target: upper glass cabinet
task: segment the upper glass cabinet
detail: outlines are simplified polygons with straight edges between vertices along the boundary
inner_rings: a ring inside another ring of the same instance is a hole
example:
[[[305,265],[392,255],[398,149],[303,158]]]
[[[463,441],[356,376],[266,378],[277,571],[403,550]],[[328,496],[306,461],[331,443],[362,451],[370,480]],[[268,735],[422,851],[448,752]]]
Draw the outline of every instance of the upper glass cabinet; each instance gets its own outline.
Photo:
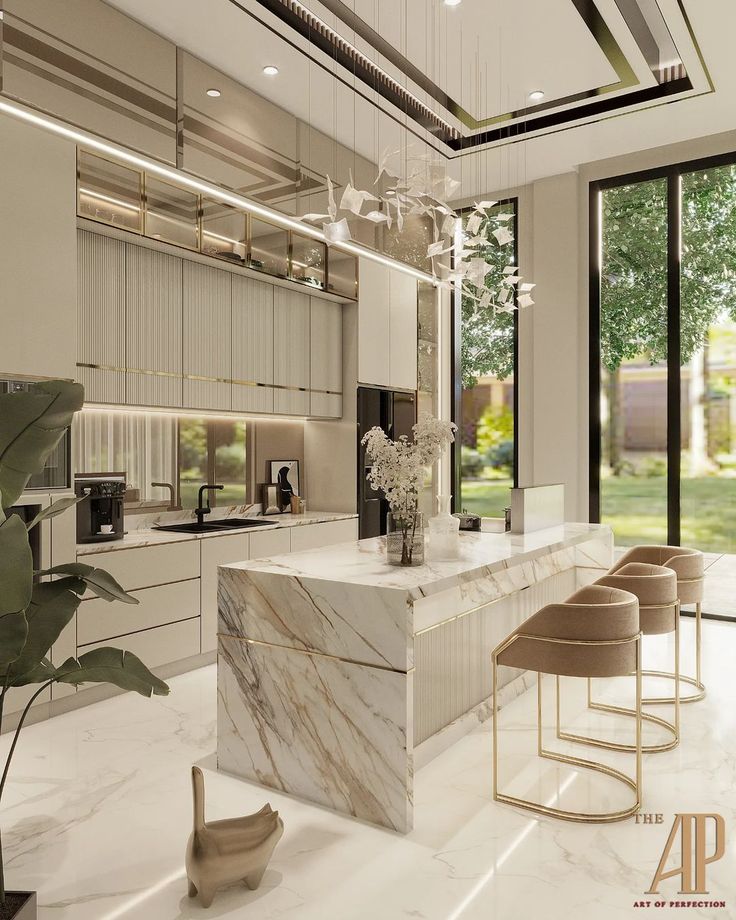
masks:
[[[324,242],[297,231],[290,231],[239,208],[196,193],[147,173],[139,172],[80,149],[77,168],[78,194],[77,212],[80,217],[97,221],[204,254],[246,268],[329,292],[342,298],[358,299],[358,258],[333,246],[329,250]]]
[[[331,247],[328,253],[327,290],[335,295],[348,297],[352,299],[357,299],[358,279],[358,259],[352,255]]]
[[[248,267],[282,278],[288,277],[288,250],[289,246],[288,231],[260,219],[251,217],[250,222],[250,242],[248,262]]]
[[[199,244],[199,196],[186,190],[146,175],[145,190],[145,236],[193,249],[197,249]]]
[[[324,288],[325,284],[326,264],[326,245],[322,242],[292,231],[291,236],[291,279],[318,288]]]
[[[78,188],[78,212],[80,216],[138,232],[142,232],[142,177],[141,173],[80,150],[78,154],[77,166]]]
[[[202,205],[201,253],[213,256],[241,265],[245,265],[247,252],[246,214],[231,207],[203,197]]]

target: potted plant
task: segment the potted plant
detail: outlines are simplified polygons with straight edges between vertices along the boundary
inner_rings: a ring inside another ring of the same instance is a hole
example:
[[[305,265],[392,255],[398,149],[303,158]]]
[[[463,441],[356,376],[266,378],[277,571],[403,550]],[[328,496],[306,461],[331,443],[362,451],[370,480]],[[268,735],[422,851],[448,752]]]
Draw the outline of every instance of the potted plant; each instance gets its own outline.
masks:
[[[390,508],[387,523],[387,560],[389,564],[409,566],[422,564],[424,560],[424,536],[422,514],[418,510],[418,493],[427,468],[437,461],[446,447],[454,441],[455,425],[426,414],[412,427],[413,441],[404,434],[396,441],[390,439],[380,427],[371,428],[362,439],[373,464],[367,476],[373,490],[382,490]]]
[[[150,672],[134,654],[111,647],[98,648],[55,667],[48,657],[52,646],[74,615],[87,588],[103,600],[137,604],[137,599],[126,593],[107,572],[82,563],[71,563],[34,573],[28,532],[43,520],[65,511],[80,499],[63,499],[42,510],[29,525],[8,510],[18,501],[31,475],[42,470],[48,457],[83,404],[83,387],[63,380],[35,384],[26,392],[0,394],[0,731],[5,700],[10,689],[38,685],[21,714],[0,776],[0,803],[4,793],[12,760],[27,715],[36,698],[54,684],[110,683],[124,690],[133,690],[146,696],[168,694],[169,687]],[[6,891],[0,841],[0,920],[29,920],[36,917],[36,892]]]

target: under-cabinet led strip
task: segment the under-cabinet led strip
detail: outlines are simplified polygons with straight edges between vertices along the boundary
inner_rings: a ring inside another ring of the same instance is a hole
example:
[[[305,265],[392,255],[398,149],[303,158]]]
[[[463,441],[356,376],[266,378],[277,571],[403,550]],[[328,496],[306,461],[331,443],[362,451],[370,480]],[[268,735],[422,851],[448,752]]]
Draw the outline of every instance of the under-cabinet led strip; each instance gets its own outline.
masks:
[[[183,172],[100,139],[93,135],[15,104],[0,100],[0,111],[11,116],[73,141],[77,144],[166,179],[197,192],[261,217],[270,222],[322,241],[327,242],[324,233],[295,218],[290,217],[205,181],[193,177]],[[349,242],[330,243],[335,248],[390,267],[423,281],[434,284],[443,284],[432,275],[353,243]]]

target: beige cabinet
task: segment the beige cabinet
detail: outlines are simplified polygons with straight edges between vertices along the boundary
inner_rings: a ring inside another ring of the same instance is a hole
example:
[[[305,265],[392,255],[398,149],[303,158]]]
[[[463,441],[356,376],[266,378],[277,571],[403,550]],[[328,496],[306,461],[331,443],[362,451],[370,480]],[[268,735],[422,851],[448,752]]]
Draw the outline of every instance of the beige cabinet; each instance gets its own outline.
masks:
[[[291,528],[281,528],[272,530],[264,530],[250,533],[250,558],[255,559],[285,554],[291,552]]]
[[[202,264],[183,261],[183,405],[188,408],[230,410],[232,366],[231,351],[231,322],[232,306],[230,273]]]
[[[342,416],[342,305],[293,288],[255,280],[230,269],[80,229],[78,249],[79,303],[77,313],[79,345],[77,358],[79,378],[87,386],[87,400],[119,405],[180,408],[338,418]],[[380,346],[369,351],[383,355],[388,380],[389,291],[387,269],[377,266],[383,273],[379,282],[386,288],[380,298],[385,314]],[[365,289],[370,293],[370,271]]]
[[[358,539],[358,519],[343,520],[291,527],[291,551],[295,552],[317,548],[341,543],[354,541]]]
[[[310,296],[281,287],[274,287],[274,296],[274,413],[281,414],[309,415],[310,410],[310,356],[309,352],[310,332]]]
[[[371,260],[360,259],[360,269],[358,328],[359,351],[358,356],[358,379],[359,383],[385,387],[390,387],[389,342],[389,268]]]
[[[415,390],[417,385],[417,283],[415,278],[403,272],[369,260],[360,259],[360,276],[358,334],[358,383],[389,388]]]
[[[310,343],[310,415],[340,418],[342,413],[342,305],[311,297]]]
[[[274,289],[273,285],[234,275],[232,281],[232,410],[269,413],[274,411]]]
[[[119,637],[187,619],[198,618],[200,613],[200,578],[141,589],[129,593],[138,600],[137,606],[117,601],[110,602],[97,598],[82,601],[77,612],[77,642],[80,647],[103,641],[116,645]]]
[[[218,575],[217,566],[247,560],[250,556],[250,537],[248,533],[234,534],[201,539],[201,653],[213,651],[217,646],[218,612],[217,589]]]
[[[100,553],[80,555],[78,561],[99,567],[109,572],[126,591],[191,579],[200,575],[199,541],[190,539],[182,541],[129,549],[118,549]],[[86,597],[93,596],[87,592]]]
[[[125,403],[125,328],[126,314],[125,291],[126,284],[125,265],[125,244],[120,241],[85,231],[77,230],[77,331],[77,379],[84,385],[86,401],[120,404]]]
[[[417,362],[418,340],[417,305],[417,281],[413,276],[391,268],[389,282],[389,381],[392,388],[415,390],[417,386]]]
[[[199,655],[200,645],[200,631],[198,618],[194,618],[172,623],[119,637],[114,640],[114,646],[133,653],[138,657],[150,668],[156,668]],[[80,654],[110,644],[107,640],[80,647]]]
[[[127,404],[161,407],[182,407],[182,259],[136,245],[126,244],[126,280],[127,300],[126,321],[126,400]]]

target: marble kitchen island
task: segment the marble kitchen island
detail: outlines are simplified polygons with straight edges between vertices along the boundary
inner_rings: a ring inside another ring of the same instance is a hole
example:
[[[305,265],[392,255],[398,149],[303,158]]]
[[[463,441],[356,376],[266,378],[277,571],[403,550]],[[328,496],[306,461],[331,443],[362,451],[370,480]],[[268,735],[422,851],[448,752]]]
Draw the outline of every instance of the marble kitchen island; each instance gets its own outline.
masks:
[[[462,533],[460,558],[409,568],[387,566],[383,539],[373,539],[218,567],[218,766],[222,770],[400,832],[410,831],[413,823],[413,771],[490,714],[491,671],[490,651],[502,638],[544,604],[564,599],[579,586],[591,581],[612,562],[613,541],[610,529],[602,525],[570,524],[524,535]],[[525,690],[537,676],[509,670],[499,704]]]

